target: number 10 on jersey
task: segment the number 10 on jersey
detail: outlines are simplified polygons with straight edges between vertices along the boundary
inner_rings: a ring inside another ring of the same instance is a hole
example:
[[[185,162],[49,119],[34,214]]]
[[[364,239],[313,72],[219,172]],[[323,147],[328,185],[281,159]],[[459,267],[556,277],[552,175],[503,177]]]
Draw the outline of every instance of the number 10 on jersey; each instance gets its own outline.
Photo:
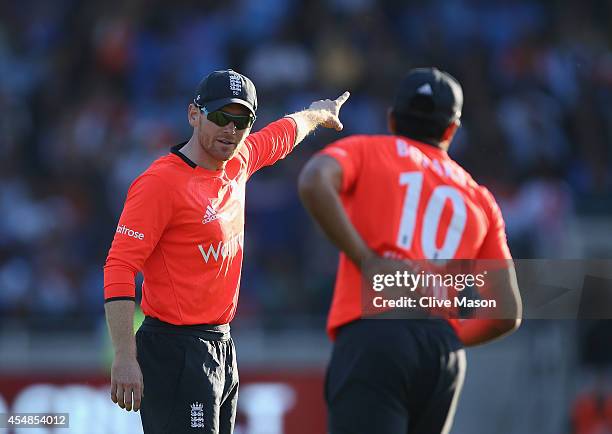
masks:
[[[422,219],[421,238],[420,242],[425,259],[452,259],[457,251],[466,226],[467,214],[466,206],[462,195],[456,188],[446,185],[439,185],[434,188],[428,201]],[[416,171],[400,173],[399,182],[401,186],[406,186],[406,190],[396,243],[398,247],[408,250],[412,250],[417,221],[417,216],[422,193],[423,181],[423,172]],[[443,241],[438,248],[436,240],[444,207],[447,200],[451,200],[452,208],[452,216]]]

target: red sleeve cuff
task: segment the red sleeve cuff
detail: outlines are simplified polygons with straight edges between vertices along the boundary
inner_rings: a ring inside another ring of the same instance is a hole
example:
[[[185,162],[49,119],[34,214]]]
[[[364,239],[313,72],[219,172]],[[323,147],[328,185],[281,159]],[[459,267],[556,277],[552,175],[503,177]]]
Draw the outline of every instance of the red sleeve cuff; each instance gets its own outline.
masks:
[[[288,119],[292,125],[293,133],[292,149],[295,148],[296,144],[297,136],[298,133],[297,128],[298,128],[295,119],[289,116],[287,116],[283,119]]]
[[[104,267],[104,296],[105,300],[112,298],[122,297],[135,298],[135,285],[134,281],[135,277],[135,272],[126,267],[114,265],[115,266],[108,266]]]
[[[111,299],[135,299],[135,284],[134,283],[130,284],[114,284],[104,287],[104,297],[105,301],[111,301]]]

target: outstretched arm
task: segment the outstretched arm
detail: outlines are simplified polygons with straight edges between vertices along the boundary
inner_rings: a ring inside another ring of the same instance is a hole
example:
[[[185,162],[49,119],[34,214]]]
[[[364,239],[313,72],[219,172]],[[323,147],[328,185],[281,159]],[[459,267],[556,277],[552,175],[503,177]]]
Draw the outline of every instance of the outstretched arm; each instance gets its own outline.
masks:
[[[338,131],[342,130],[343,126],[339,118],[339,112],[341,107],[351,94],[347,91],[335,100],[321,100],[313,102],[308,109],[288,115],[297,123],[297,133],[295,145],[299,143],[311,132],[320,125],[326,128],[333,128]]]
[[[341,130],[343,126],[339,119],[339,111],[342,105],[349,97],[349,91],[345,93],[335,100],[325,100],[313,102],[308,109],[285,116],[284,121],[273,122],[256,133],[250,134],[245,142],[248,152],[248,177],[263,167],[271,165],[284,158],[311,132],[319,126]],[[293,122],[286,119],[290,118]]]

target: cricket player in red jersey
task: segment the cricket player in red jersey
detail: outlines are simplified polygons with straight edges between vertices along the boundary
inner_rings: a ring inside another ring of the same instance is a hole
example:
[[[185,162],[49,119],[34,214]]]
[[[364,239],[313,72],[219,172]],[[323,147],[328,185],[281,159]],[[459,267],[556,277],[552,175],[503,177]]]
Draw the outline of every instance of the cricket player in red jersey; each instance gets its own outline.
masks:
[[[335,341],[326,381],[330,434],[433,434],[449,432],[465,373],[465,355],[463,347],[487,342],[518,328],[521,308],[514,270],[511,266],[498,271],[494,289],[500,294],[510,315],[504,318],[456,321],[433,317],[422,319],[364,319],[361,293],[362,277],[409,268],[406,261],[446,259],[511,259],[500,209],[489,191],[476,183],[464,169],[449,157],[447,151],[459,123],[464,95],[460,86],[453,77],[434,68],[413,69],[402,82],[388,117],[390,135],[348,137],[331,144],[309,161],[300,175],[299,190],[304,205],[329,238],[341,251],[336,283],[328,323],[328,333]]]
[[[145,433],[186,433],[231,434],[234,428],[238,387],[238,375],[234,346],[229,327],[237,306],[243,251],[244,227],[245,184],[253,173],[286,157],[303,138],[318,126],[342,130],[338,111],[348,97],[348,91],[337,99],[313,102],[308,109],[277,120],[256,133],[250,134],[257,107],[256,89],[250,79],[232,70],[212,72],[202,80],[188,109],[188,120],[193,129],[191,140],[174,146],[169,154],[156,160],[130,187],[104,269],[104,291],[106,316],[115,352],[111,375],[111,399],[122,408],[140,410]],[[143,271],[142,309],[146,317],[134,340],[133,323],[135,287],[134,278],[138,271]]]

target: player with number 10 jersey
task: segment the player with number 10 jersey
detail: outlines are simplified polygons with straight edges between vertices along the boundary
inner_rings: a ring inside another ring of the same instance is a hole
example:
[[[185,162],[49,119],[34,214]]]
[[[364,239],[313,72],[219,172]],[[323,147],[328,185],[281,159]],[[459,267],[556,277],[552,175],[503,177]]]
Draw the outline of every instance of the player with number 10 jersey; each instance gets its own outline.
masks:
[[[379,256],[398,259],[510,259],[502,215],[491,193],[484,187],[477,184],[467,172],[442,149],[401,136],[357,136],[343,139],[329,145],[321,153],[335,159],[342,169],[342,183],[340,193],[348,216],[359,233]],[[338,327],[361,317],[362,313],[360,294],[361,273],[354,263],[341,253],[333,301],[328,320],[328,331],[332,337]]]
[[[333,434],[447,434],[450,430],[466,370],[465,347],[488,342],[516,330],[520,322],[520,298],[500,210],[489,191],[475,182],[469,174],[446,153],[460,122],[464,94],[459,84],[451,75],[433,68],[413,69],[402,82],[388,116],[390,136],[355,135],[332,143],[307,163],[300,176],[299,187],[301,199],[313,218],[341,252],[334,294],[326,328],[335,345],[326,375],[325,394],[328,411],[328,433]],[[403,270],[404,275],[439,275],[440,266],[464,269],[465,263],[457,260],[496,259],[502,266],[487,275],[486,291],[498,298],[505,312],[493,311],[495,318],[472,318],[461,322],[437,311],[441,304],[423,305],[422,300],[450,301],[447,296],[459,288],[454,284],[415,283],[416,294],[409,301],[419,300],[419,319],[410,315],[398,318],[389,310],[398,306],[388,306],[372,315],[369,300],[377,280],[387,280]]]

